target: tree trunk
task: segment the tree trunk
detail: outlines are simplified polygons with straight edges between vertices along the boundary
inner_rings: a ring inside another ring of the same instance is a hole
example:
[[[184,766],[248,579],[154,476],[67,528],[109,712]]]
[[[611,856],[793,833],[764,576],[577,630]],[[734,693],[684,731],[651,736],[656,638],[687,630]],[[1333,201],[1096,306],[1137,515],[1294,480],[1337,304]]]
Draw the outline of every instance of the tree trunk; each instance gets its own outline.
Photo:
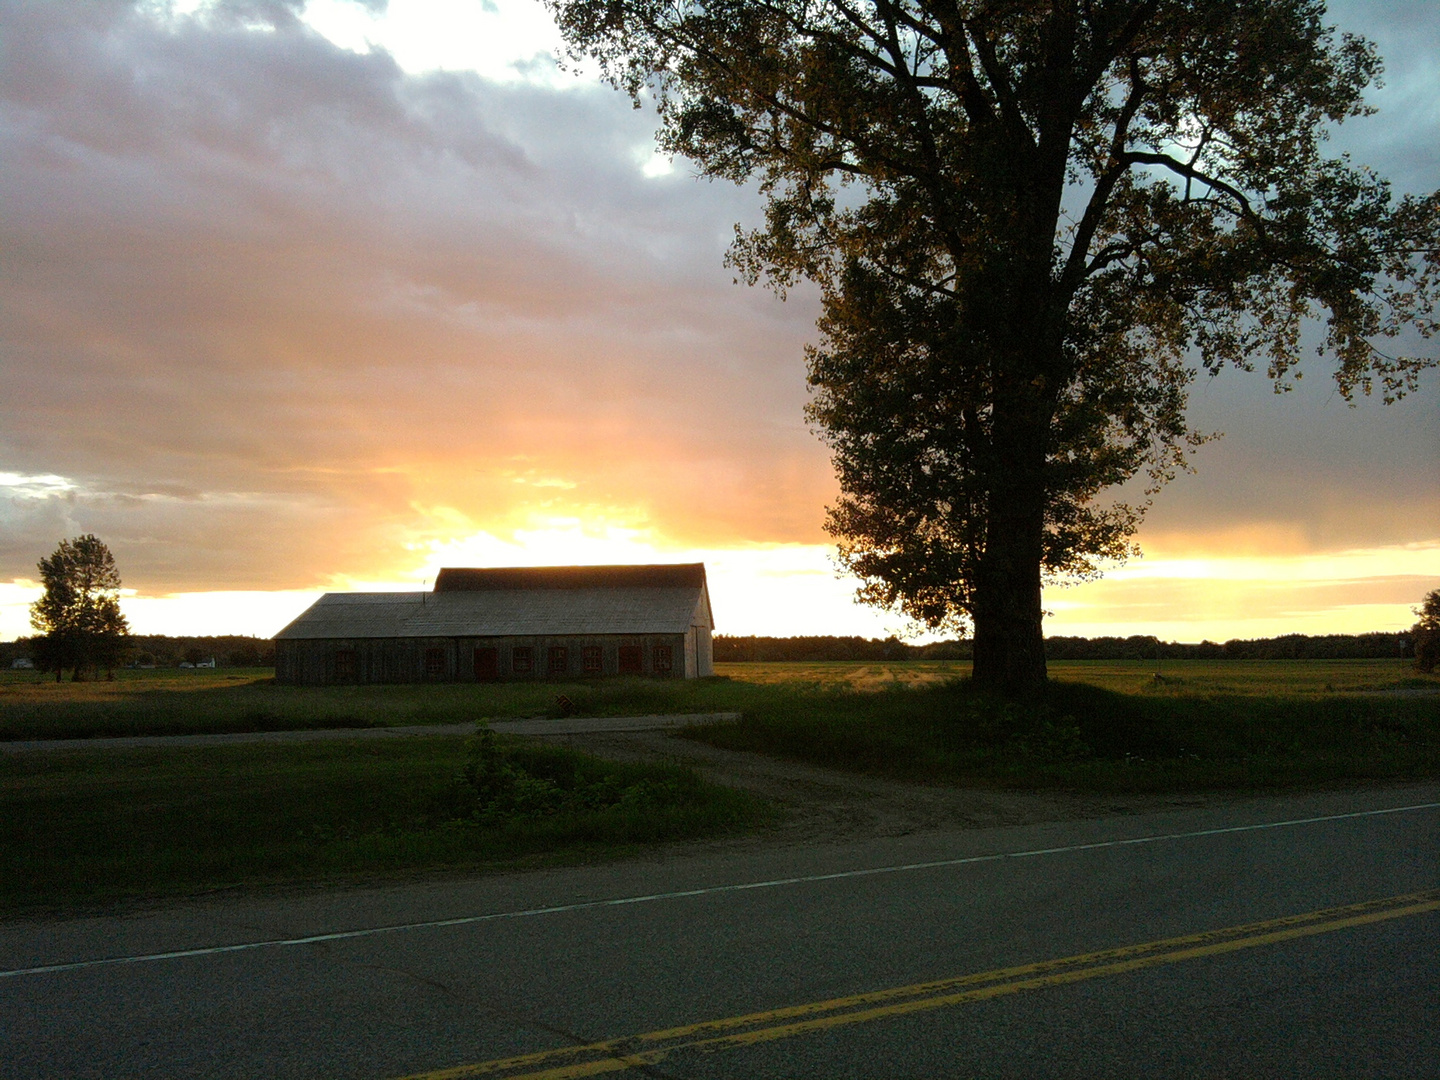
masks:
[[[1021,534],[1032,530],[1007,529],[994,520],[986,554],[975,585],[973,679],[980,687],[1012,697],[1030,696],[1042,688],[1047,679],[1042,626],[1041,583],[1038,530],[1033,530],[1034,538]]]
[[[989,493],[984,550],[974,584],[974,650],[973,679],[978,686],[1011,697],[1029,696],[1041,690],[1047,681],[1042,624],[1041,590],[1045,511],[1044,467],[1049,420],[1036,417],[1037,410],[1027,410],[1031,415],[997,420],[994,446],[997,458]]]

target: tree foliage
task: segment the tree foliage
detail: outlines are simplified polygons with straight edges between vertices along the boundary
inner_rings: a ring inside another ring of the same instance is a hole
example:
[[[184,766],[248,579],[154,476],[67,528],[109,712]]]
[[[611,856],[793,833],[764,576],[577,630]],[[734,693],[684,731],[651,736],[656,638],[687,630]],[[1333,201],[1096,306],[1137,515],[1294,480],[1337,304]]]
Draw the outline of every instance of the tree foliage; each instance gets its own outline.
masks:
[[[55,672],[58,681],[67,666],[77,680],[85,670],[115,666],[128,633],[128,623],[118,606],[118,594],[122,582],[108,547],[94,535],[88,534],[69,540],[62,540],[53,554],[38,563],[44,594],[31,605],[31,624],[42,635],[33,642],[40,669]]]
[[[1327,27],[1319,0],[548,0],[574,52],[598,58],[614,84],[659,104],[662,149],[692,158],[706,176],[757,182],[766,199],[764,226],[738,235],[730,259],[743,276],[785,289],[803,279],[820,287],[820,342],[808,352],[813,418],[831,447],[843,492],[827,522],[867,601],[896,608],[933,627],[975,628],[976,677],[1013,691],[1043,680],[1041,581],[1093,576],[1105,560],[1124,557],[1149,498],[1205,436],[1185,423],[1186,390],[1198,373],[1263,367],[1281,390],[1297,377],[1309,332],[1343,395],[1403,396],[1434,359],[1381,347],[1411,327],[1430,337],[1440,255],[1440,197],[1394,197],[1384,178],[1322,149],[1331,125],[1368,112],[1363,96],[1382,66],[1370,43]],[[1104,501],[1103,492],[1138,476],[1146,481],[1140,501]]]
[[[1419,608],[1414,610],[1419,619],[1412,630],[1416,669],[1423,673],[1433,672],[1440,663],[1440,588],[1427,594]]]

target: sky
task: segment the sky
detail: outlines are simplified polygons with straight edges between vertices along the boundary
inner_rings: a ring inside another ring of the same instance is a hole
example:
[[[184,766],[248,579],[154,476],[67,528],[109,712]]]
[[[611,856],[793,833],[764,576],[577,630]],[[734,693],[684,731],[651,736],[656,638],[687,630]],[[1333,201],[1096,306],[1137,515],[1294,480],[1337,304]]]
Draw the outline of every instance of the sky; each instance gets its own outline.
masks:
[[[585,72],[556,66],[554,24],[533,0],[235,0],[220,3],[0,0],[0,640],[26,634],[38,563],[63,538],[94,532],[110,545],[127,588],[121,604],[137,633],[272,635],[325,590],[426,588],[441,566],[705,561],[720,634],[887,634],[913,631],[899,616],[854,604],[821,525],[837,489],[824,446],[805,424],[804,344],[815,338],[816,296],[802,287],[786,299],[736,283],[722,261],[737,224],[757,224],[763,206],[755,190],[697,179],[692,165],[655,154],[654,117]],[[1424,592],[1440,586],[1440,374],[1400,404],[1345,403],[1315,359],[1294,392],[1276,396],[1262,377],[1231,373],[1195,386],[1190,415],[1200,429],[1223,432],[1159,498],[1137,537],[1145,555],[1091,583],[1046,591],[1048,634],[1152,634],[1183,641],[1404,629]],[[1376,40],[1388,66],[1374,117],[1345,125],[1333,142],[1410,192],[1440,188],[1440,4],[1332,3],[1333,21]]]

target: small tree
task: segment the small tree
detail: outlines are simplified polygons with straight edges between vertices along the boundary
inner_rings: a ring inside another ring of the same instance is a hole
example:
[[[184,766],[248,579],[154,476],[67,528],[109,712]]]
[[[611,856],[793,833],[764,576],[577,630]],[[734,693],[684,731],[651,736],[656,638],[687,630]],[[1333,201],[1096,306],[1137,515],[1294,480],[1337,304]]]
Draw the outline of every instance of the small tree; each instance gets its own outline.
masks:
[[[130,628],[117,603],[121,580],[108,547],[94,535],[88,534],[69,540],[62,540],[52,555],[38,563],[45,594],[31,606],[31,624],[42,635],[35,640],[36,660],[43,671],[54,671],[59,682],[66,667],[72,668],[72,679],[79,679],[86,668],[113,667],[119,658]]]
[[[1419,608],[1414,609],[1419,619],[1413,628],[1415,663],[1416,670],[1425,673],[1433,672],[1440,663],[1440,588],[1428,593]]]

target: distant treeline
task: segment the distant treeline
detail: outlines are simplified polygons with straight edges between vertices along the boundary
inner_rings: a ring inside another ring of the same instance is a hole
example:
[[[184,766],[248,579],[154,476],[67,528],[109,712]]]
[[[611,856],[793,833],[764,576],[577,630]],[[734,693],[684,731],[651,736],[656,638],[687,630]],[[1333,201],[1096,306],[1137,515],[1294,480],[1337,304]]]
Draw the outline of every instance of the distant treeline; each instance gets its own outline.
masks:
[[[199,663],[214,660],[221,667],[273,667],[275,662],[274,644],[271,640],[239,635],[198,636],[131,635],[127,640],[122,664],[173,668],[182,662]],[[20,638],[13,642],[0,643],[0,668],[9,668],[14,659],[34,656],[28,638]]]
[[[1162,659],[1373,659],[1409,657],[1413,655],[1410,634],[1397,632],[1318,636],[1294,635],[1251,640],[1233,639],[1220,644],[1208,641],[1197,643],[1159,642],[1158,652]],[[1128,638],[1108,637],[1095,638],[1053,637],[1046,639],[1046,657],[1059,660],[1086,659],[1153,659],[1157,654],[1157,643],[1154,637],[1134,636]]]
[[[1159,642],[1148,636],[1084,638],[1059,636],[1046,638],[1046,656],[1053,660],[1154,660],[1158,654],[1161,659],[1352,659],[1407,658],[1413,656],[1412,640],[1407,633],[1371,633],[1358,635],[1288,635],[1276,638],[1193,643]],[[913,646],[894,637],[883,639],[836,636],[777,637],[717,635],[714,640],[714,659],[718,662],[771,661],[797,662],[820,661],[971,660],[973,644],[968,640],[949,640]],[[214,659],[220,667],[274,667],[274,641],[248,636],[191,636],[132,635],[124,663],[172,668],[182,662],[199,663]],[[27,637],[0,644],[0,668],[8,669],[15,658],[34,656]]]
[[[1407,633],[1372,633],[1357,635],[1288,635],[1276,638],[1193,643],[1161,642],[1150,636],[1084,638],[1059,636],[1046,638],[1046,658],[1056,660],[1134,660],[1163,659],[1357,659],[1401,658],[1413,656],[1411,639]],[[801,661],[970,660],[973,654],[970,640],[951,640],[919,645],[908,644],[893,637],[882,639],[824,636],[798,637],[734,637],[718,634],[714,640],[714,659],[718,662],[771,661]]]
[[[868,639],[856,636],[761,637],[757,636],[739,637],[717,635],[713,640],[713,655],[716,662],[776,661],[794,662],[859,660],[868,661],[923,659],[966,660],[973,658],[970,641],[946,641],[920,645],[910,645],[894,637],[883,639]]]

